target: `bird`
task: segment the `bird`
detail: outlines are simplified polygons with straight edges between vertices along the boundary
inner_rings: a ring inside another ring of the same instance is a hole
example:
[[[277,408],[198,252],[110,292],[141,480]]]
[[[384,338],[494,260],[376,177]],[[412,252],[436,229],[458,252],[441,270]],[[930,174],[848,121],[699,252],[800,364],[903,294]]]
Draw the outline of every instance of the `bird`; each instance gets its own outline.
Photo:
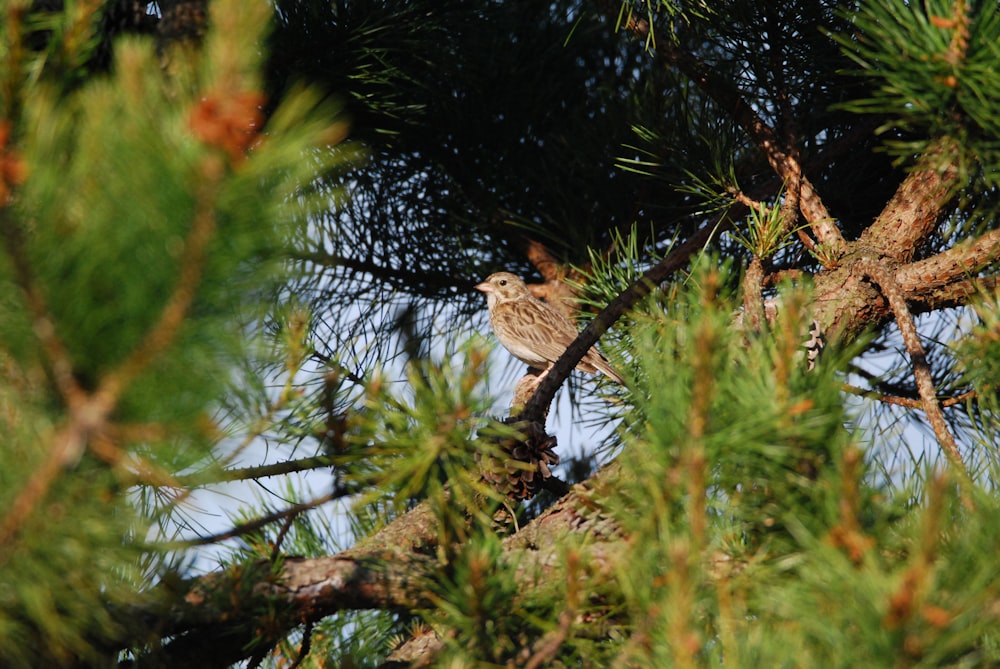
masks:
[[[476,289],[486,294],[490,323],[498,339],[507,351],[532,368],[542,370],[539,381],[546,375],[554,363],[576,338],[579,333],[572,321],[549,304],[534,297],[522,279],[510,272],[496,272],[487,277],[485,281],[476,285]],[[624,379],[595,347],[591,347],[577,366],[577,370],[593,374],[600,372],[620,384],[624,384]]]

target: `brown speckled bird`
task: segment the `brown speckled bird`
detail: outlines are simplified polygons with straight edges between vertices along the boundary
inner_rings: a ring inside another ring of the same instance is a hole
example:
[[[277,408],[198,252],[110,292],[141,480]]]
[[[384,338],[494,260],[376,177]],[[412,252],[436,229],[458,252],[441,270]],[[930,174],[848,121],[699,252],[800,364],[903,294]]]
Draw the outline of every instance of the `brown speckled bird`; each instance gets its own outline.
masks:
[[[512,273],[499,272],[490,275],[486,280],[474,287],[486,294],[491,325],[501,344],[512,354],[530,367],[543,370],[542,378],[578,335],[578,330],[568,318],[550,305],[534,297],[521,279]],[[596,348],[592,347],[577,366],[577,370],[593,374],[600,372],[619,383],[624,383],[623,379]]]

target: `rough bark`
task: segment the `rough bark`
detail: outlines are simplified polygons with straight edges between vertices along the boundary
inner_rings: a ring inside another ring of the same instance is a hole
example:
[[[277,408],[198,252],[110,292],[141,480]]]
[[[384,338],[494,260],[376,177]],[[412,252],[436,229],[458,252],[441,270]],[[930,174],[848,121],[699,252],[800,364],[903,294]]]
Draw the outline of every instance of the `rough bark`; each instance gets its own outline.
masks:
[[[369,538],[335,556],[315,558],[285,558],[278,564],[259,563],[251,568],[232,568],[184,583],[182,600],[166,609],[155,608],[121,613],[131,618],[165,621],[159,629],[175,639],[144,659],[160,666],[217,666],[251,657],[255,641],[259,644],[277,640],[297,626],[345,610],[372,609],[410,611],[434,606],[431,587],[442,568],[434,556],[440,532],[428,503],[414,508]],[[578,485],[543,514],[504,541],[505,557],[515,565],[519,591],[528,594],[542,582],[551,582],[564,577],[561,551],[568,536],[589,537],[585,545],[581,540],[581,559],[588,565],[587,578],[611,578],[623,538],[615,519],[595,509],[591,499],[596,487],[613,485],[619,469],[612,464],[584,483]],[[393,660],[413,661],[411,643],[394,652]],[[415,646],[424,650],[440,647],[424,638]]]
[[[901,263],[910,262],[925,243],[946,211],[945,207],[957,191],[958,166],[949,161],[950,140],[944,139],[931,146],[918,165],[899,186],[896,192],[871,226],[864,231],[858,241],[859,245],[876,250],[880,256]]]

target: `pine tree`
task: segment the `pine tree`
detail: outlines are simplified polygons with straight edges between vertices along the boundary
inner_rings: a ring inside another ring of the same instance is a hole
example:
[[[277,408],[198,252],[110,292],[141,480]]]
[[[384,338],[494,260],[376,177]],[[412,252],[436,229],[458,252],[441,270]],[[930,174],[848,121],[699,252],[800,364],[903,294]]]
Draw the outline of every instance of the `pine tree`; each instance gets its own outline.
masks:
[[[1000,15],[989,2],[584,2],[203,2],[14,3],[4,12],[0,84],[0,203],[5,447],[0,453],[0,664],[7,666],[585,666],[989,666],[1000,664],[997,373],[997,166],[1000,162]],[[524,274],[538,295],[590,322],[535,391],[531,370],[502,410],[494,394],[514,385],[481,335],[486,307],[471,286],[499,268]],[[624,386],[573,379],[570,394],[583,430],[613,424],[613,436],[573,466],[559,467],[561,429],[548,410],[581,355],[603,335],[602,347],[627,379]],[[238,508],[218,529],[193,512],[202,494],[237,490]]]

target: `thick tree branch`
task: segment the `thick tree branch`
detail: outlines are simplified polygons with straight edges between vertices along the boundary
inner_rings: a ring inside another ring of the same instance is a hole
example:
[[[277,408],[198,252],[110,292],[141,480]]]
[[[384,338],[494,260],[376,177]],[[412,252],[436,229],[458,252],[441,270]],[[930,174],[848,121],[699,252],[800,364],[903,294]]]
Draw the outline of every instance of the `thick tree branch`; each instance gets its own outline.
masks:
[[[260,643],[273,643],[296,626],[323,618],[338,611],[359,609],[410,610],[432,606],[427,581],[438,569],[433,558],[419,554],[393,554],[390,559],[376,553],[349,556],[346,552],[337,556],[318,558],[285,558],[276,572],[264,561],[253,567],[213,574],[198,581],[186,594],[183,605],[171,613],[190,633],[180,634],[164,647],[137,661],[136,666],[146,666],[148,659],[156,666],[209,666],[204,658],[232,663],[250,656]]]
[[[294,627],[341,611],[363,609],[412,610],[434,606],[431,585],[442,569],[432,550],[439,535],[437,521],[428,503],[414,508],[369,538],[335,556],[316,558],[286,558],[276,567],[264,560],[250,568],[228,569],[188,582],[182,601],[169,609],[121,612],[127,618],[140,618],[175,640],[146,658],[163,666],[206,666],[206,656],[232,663],[251,655],[250,642],[262,636],[261,623],[267,621],[269,642],[277,640]],[[595,512],[589,500],[594,485],[610,485],[604,479],[618,476],[619,468],[612,464],[584,483],[573,487],[570,493],[525,527],[504,540],[505,557],[516,567],[515,575],[523,592],[529,592],[541,580],[565,578],[561,542],[567,533],[593,537],[596,541],[581,549],[580,560],[587,565],[589,578],[611,578],[622,550],[620,531],[614,519]],[[430,643],[431,653],[440,649],[440,641]]]
[[[966,277],[979,271],[1000,259],[1000,230],[992,230],[975,239],[966,240],[949,249],[929,258],[900,267],[896,274],[896,279],[901,289],[909,295],[915,293],[922,293],[945,286],[960,277]]]
[[[273,639],[264,639],[263,644],[273,641],[300,624],[350,609],[410,609],[430,605],[426,579],[438,568],[431,556],[438,537],[438,524],[429,504],[424,502],[372,535],[336,556],[310,559],[285,557],[278,567],[264,560],[250,568],[242,567],[216,572],[185,583],[178,600],[176,586],[165,586],[161,594],[168,603],[167,608],[154,607],[118,612],[125,626],[133,619],[144,620],[144,629],[153,628],[174,641],[139,661],[149,660],[154,666],[223,666],[251,656],[250,643],[261,635],[260,620],[266,616]],[[122,647],[135,646],[136,640],[124,639]]]
[[[958,169],[955,161],[949,159],[949,154],[953,149],[950,139],[942,139],[928,149],[919,166],[906,177],[874,223],[863,232],[859,239],[861,245],[876,252],[880,256],[901,263],[909,262],[934,229],[943,214],[944,208],[954,195],[957,184]]]
[[[242,646],[253,636],[261,603],[282,611],[277,636],[295,626],[345,609],[368,608],[393,609],[426,605],[427,584],[440,566],[430,557],[438,537],[437,520],[426,503],[410,511],[373,536],[338,555],[329,558],[287,560],[275,574],[267,568],[256,574],[225,572],[206,577],[190,585],[184,605],[162,616],[172,621],[169,632],[180,636],[163,650],[170,662],[189,660],[211,643],[218,650],[220,637],[230,646],[235,661],[246,656]],[[504,541],[506,553],[519,565],[518,577],[526,589],[537,582],[539,571],[557,579],[551,570],[562,567],[553,552],[562,544],[557,538],[567,532],[586,534],[598,540],[587,550],[587,559],[603,565],[612,565],[621,530],[613,519],[589,512],[581,514],[590,487],[618,471],[612,464],[582,486],[578,486],[537,519]],[[580,336],[560,361],[566,369],[553,368],[547,378],[562,374],[562,380],[612,321],[688,261],[691,255],[702,248],[718,230],[705,227],[611,303]],[[420,657],[426,658],[440,651],[442,641],[430,633],[418,643],[407,642],[394,653],[392,660]],[[542,401],[540,388],[528,403],[537,407],[545,407],[552,398]],[[225,594],[232,593],[250,593],[247,600]],[[866,265],[861,268],[869,274],[881,270]],[[552,394],[561,381],[552,381]],[[891,282],[880,274],[882,282]]]
[[[1000,289],[1000,281],[997,276],[955,281],[939,288],[929,291],[920,291],[915,295],[907,296],[914,314],[918,314],[947,308],[951,308],[968,305],[971,299],[976,295],[993,293]]]

